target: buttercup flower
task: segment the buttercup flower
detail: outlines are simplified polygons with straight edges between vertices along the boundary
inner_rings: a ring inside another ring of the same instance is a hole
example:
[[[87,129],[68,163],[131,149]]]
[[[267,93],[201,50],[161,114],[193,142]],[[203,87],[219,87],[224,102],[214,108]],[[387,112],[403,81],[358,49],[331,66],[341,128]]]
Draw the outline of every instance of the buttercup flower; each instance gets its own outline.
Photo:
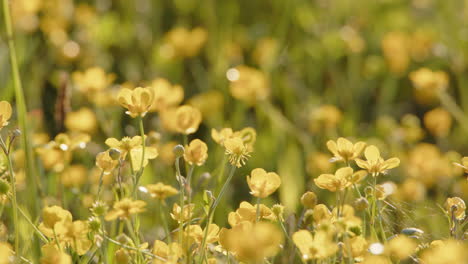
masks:
[[[344,138],[340,137],[336,142],[331,140],[328,141],[327,144],[328,149],[332,152],[334,156],[334,160],[348,162],[352,160],[354,160],[360,156],[366,145],[366,143],[361,141],[358,142],[354,144],[348,140]]]
[[[196,108],[188,105],[184,105],[177,108],[174,114],[174,124],[175,128],[179,133],[186,134],[192,134],[197,131],[202,119],[201,112]]]
[[[350,167],[345,167],[337,170],[335,174],[323,174],[318,177],[314,181],[317,186],[322,189],[326,189],[333,192],[340,191],[359,181],[366,175],[365,171],[360,171],[353,173],[353,169]]]
[[[149,110],[153,102],[153,94],[149,88],[138,87],[132,90],[125,88],[121,89],[118,95],[118,101],[120,105],[127,109],[126,114],[127,114],[134,118],[137,117],[144,117]]]
[[[367,160],[365,161],[361,159],[356,159],[356,164],[360,167],[367,170],[372,176],[376,176],[380,173],[384,173],[388,170],[399,166],[400,162],[399,158],[392,158],[385,160],[380,156],[380,152],[376,146],[372,145],[366,148],[364,154]]]
[[[465,217],[466,206],[464,200],[458,197],[452,197],[454,198],[449,198],[446,200],[445,207],[447,211],[447,213],[451,216],[453,212],[453,214],[457,220],[463,220]]]
[[[64,252],[59,250],[54,244],[47,244],[43,246],[41,250],[43,255],[40,261],[41,264],[72,264],[72,260],[70,256]],[[0,263],[4,263],[2,262],[0,261]],[[6,261],[5,264],[7,263]]]
[[[111,173],[119,163],[119,161],[112,158],[109,154],[109,150],[108,150],[104,152],[100,152],[96,157],[96,166],[102,170],[102,172],[106,175]]]
[[[192,218],[193,214],[193,211],[195,207],[195,204],[190,204],[186,205],[182,208],[176,203],[174,203],[173,208],[171,215],[172,218],[178,222],[185,222]]]
[[[147,185],[146,188],[153,199],[154,198],[155,198],[159,200],[164,200],[168,197],[178,194],[178,190],[173,187],[169,185],[166,185],[160,182],[159,183]]]
[[[427,112],[424,116],[424,124],[430,133],[436,137],[440,138],[445,137],[449,134],[452,123],[452,117],[450,113],[444,109],[439,107]]]
[[[230,128],[223,128],[219,131],[213,128],[211,131],[211,136],[215,142],[222,146],[223,146],[225,140],[232,137],[234,134],[233,130]]]
[[[12,113],[12,108],[9,102],[5,101],[0,101],[0,130],[9,124],[9,122],[8,122],[11,117]]]
[[[182,257],[183,255],[183,251],[181,247],[178,243],[172,243],[168,245],[164,242],[159,240],[154,241],[153,250],[153,254],[161,258],[166,260],[167,261],[163,261],[155,257],[152,263],[155,264],[174,264],[178,263],[178,259]]]
[[[241,65],[235,68],[228,70],[227,75],[228,79],[230,82],[230,91],[231,95],[235,98],[243,101],[250,105],[254,105],[257,101],[261,101],[266,99],[270,93],[270,89],[268,80],[263,72],[253,68]]]
[[[205,230],[201,230],[203,229],[198,225],[189,225],[185,231],[186,235],[192,238],[196,243],[201,244],[203,239]],[[206,242],[209,243],[214,243],[218,241],[218,235],[220,228],[215,224],[210,224],[207,235]]]
[[[336,253],[338,249],[338,245],[334,243],[332,239],[332,235],[324,231],[320,230],[316,232],[314,236],[307,230],[301,230],[294,233],[292,237],[293,242],[299,249],[302,255],[302,258],[306,261],[312,259],[324,259]]]
[[[90,93],[94,93],[99,92],[105,89],[112,83],[115,78],[114,74],[106,74],[104,70],[98,67],[93,67],[88,69],[83,72],[73,72],[72,77],[74,82],[80,92],[87,95]]]
[[[276,173],[272,172],[266,172],[263,168],[258,168],[251,171],[251,176],[247,176],[247,182],[251,191],[250,193],[255,197],[264,198],[270,195],[278,189],[281,184],[281,178]]]
[[[161,111],[167,109],[165,108],[174,107],[178,105],[182,102],[184,96],[184,92],[183,88],[179,85],[173,85],[169,83],[166,79],[158,78],[152,82],[149,88],[153,92],[154,98],[153,103],[150,109],[152,111]]]
[[[53,239],[54,233],[60,233],[64,232],[63,223],[72,221],[72,216],[70,212],[58,206],[53,206],[49,207],[45,207],[42,212],[43,222],[39,226],[39,228],[43,234],[49,237]]]
[[[0,264],[6,264],[10,263],[10,257],[14,256],[13,255],[13,252],[10,245],[4,242],[0,242]]]
[[[316,206],[317,202],[317,197],[315,193],[310,191],[304,193],[301,198],[301,202],[304,207],[308,209],[312,209]]]
[[[137,214],[145,211],[146,209],[145,210],[146,203],[143,201],[139,200],[135,200],[135,201],[128,198],[125,198],[121,200],[114,203],[113,208],[105,217],[105,221],[110,221],[114,220],[118,218],[123,219],[127,219],[133,214]]]
[[[188,146],[185,146],[184,159],[191,165],[195,165],[199,166],[203,165],[208,157],[208,148],[206,144],[202,141],[198,139],[195,139],[190,142]]]
[[[235,137],[233,138],[229,138],[224,141],[225,152],[227,156],[228,155],[230,163],[238,167],[242,167],[246,162],[247,158],[250,157],[250,153],[251,151],[248,146],[244,144],[243,140],[239,137]]]
[[[142,140],[141,136],[135,136],[131,138],[129,137],[125,137],[120,140],[120,141],[114,138],[110,138],[106,139],[105,144],[109,146],[110,148],[114,148],[120,151],[122,159],[125,159],[126,155],[133,149],[142,146]]]
[[[230,212],[228,216],[228,222],[232,228],[233,227],[244,222],[248,222],[255,223],[256,219],[257,205],[253,205],[243,200],[239,206],[239,208],[234,212]],[[259,220],[264,220],[275,221],[276,217],[273,211],[269,208],[263,204],[259,204]]]

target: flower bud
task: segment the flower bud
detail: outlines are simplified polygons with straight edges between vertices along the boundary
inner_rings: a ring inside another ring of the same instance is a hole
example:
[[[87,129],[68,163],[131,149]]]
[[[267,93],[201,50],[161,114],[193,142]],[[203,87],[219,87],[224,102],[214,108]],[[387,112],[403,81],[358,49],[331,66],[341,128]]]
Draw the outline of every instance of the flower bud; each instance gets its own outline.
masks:
[[[182,157],[184,154],[185,150],[183,146],[179,144],[180,145],[176,145],[173,149],[173,152],[176,157],[177,158]]]
[[[120,159],[121,154],[120,150],[119,150],[115,148],[111,148],[110,150],[109,148],[109,155],[113,160],[117,160]]]
[[[93,203],[92,208],[90,209],[92,213],[96,216],[102,216],[106,214],[107,210],[108,209],[106,204],[104,202],[100,201],[95,201],[97,202]]]
[[[10,183],[3,179],[0,179],[0,195],[7,195],[10,189]]]
[[[303,206],[307,209],[313,209],[317,203],[317,198],[316,194],[310,191],[309,191],[305,193],[304,193],[301,198],[301,202]]]
[[[369,203],[367,199],[363,197],[356,199],[354,203],[355,210],[356,209],[360,211],[367,209],[369,207]]]

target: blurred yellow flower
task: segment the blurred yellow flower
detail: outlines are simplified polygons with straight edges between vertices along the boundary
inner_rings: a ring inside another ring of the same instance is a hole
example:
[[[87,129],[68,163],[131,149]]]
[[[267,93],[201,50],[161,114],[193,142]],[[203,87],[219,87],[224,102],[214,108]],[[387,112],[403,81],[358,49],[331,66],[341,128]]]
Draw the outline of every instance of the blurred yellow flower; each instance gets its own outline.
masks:
[[[222,146],[224,145],[224,141],[229,138],[233,137],[234,133],[232,129],[233,128],[223,128],[220,130],[219,131],[213,128],[211,131],[211,136],[214,141],[218,144]]]
[[[72,264],[72,260],[70,256],[64,252],[58,249],[55,244],[47,244],[43,246],[41,250],[43,255],[40,261],[41,264]],[[1,260],[0,263],[2,263]]]
[[[281,184],[281,179],[277,173],[271,172],[267,173],[264,169],[260,168],[255,168],[257,169],[252,170],[251,175],[247,177],[247,182],[253,196],[261,198],[267,197],[277,190]]]
[[[151,197],[160,200],[164,200],[168,197],[178,194],[178,190],[173,187],[169,185],[164,184],[160,182],[157,182],[159,183],[147,185],[146,188]]]
[[[172,85],[168,80],[161,78],[157,78],[159,79],[153,80],[149,88],[152,92],[154,97],[153,102],[151,106],[150,111],[161,111],[166,109],[172,107],[178,106],[182,101],[184,97],[184,92],[183,88],[179,85]]]
[[[79,187],[83,185],[87,182],[88,171],[86,167],[80,164],[75,164],[77,165],[71,165],[66,168],[65,169],[60,175],[60,179],[62,184],[66,187]]]
[[[468,259],[468,255],[467,246],[459,241],[453,240],[446,240],[444,241],[439,241],[439,243],[432,243],[429,249],[425,251],[421,255],[421,259],[422,263],[439,264],[466,264],[466,260]]]
[[[117,219],[117,218],[122,219],[127,219],[133,214],[137,214],[145,211],[146,209],[145,210],[146,203],[143,201],[139,200],[135,200],[135,201],[129,198],[123,198],[123,199],[114,203],[113,208],[105,217],[106,222],[107,221],[111,221]]]
[[[229,69],[227,73],[227,77],[230,82],[230,92],[233,97],[246,103],[250,105],[253,105],[259,101],[265,100],[270,94],[270,89],[268,80],[264,73],[256,69],[242,65],[235,68]]]
[[[355,159],[359,157],[366,146],[365,142],[360,141],[354,144],[348,140],[344,138],[340,137],[337,141],[330,140],[327,142],[327,146],[334,156],[334,160],[348,162]]]
[[[219,234],[219,242],[222,247],[233,254],[238,259],[244,262],[258,263],[266,257],[271,257],[277,254],[284,239],[282,233],[275,224],[264,222],[259,222],[255,224],[248,222],[244,222],[230,229],[222,228]]]
[[[250,222],[255,223],[256,219],[257,205],[253,205],[243,200],[239,206],[239,208],[234,212],[230,212],[228,215],[228,222],[231,227],[241,224],[243,222]],[[259,204],[259,220],[264,220],[275,221],[276,217],[272,210],[263,204]]]
[[[153,254],[161,258],[166,260],[167,261],[163,261],[157,258],[154,258],[152,263],[155,264],[174,264],[178,263],[178,259],[182,257],[183,255],[183,251],[181,247],[178,243],[173,243],[169,244],[169,245],[162,241],[158,240],[157,239],[154,243],[153,248]]]
[[[149,110],[153,102],[154,96],[152,92],[149,88],[138,87],[133,90],[128,89],[124,88],[119,91],[118,98],[120,105],[127,109],[126,114],[130,115],[132,118],[139,117],[144,117]]]
[[[116,76],[112,74],[106,74],[102,68],[97,67],[87,68],[84,72],[75,72],[72,74],[72,78],[79,91],[84,94],[88,96],[93,96],[95,92],[99,92],[105,89],[112,84]]]
[[[313,180],[317,186],[322,189],[326,189],[333,192],[341,191],[364,178],[366,174],[365,171],[358,171],[354,173],[353,169],[350,167],[345,167],[337,170],[334,175],[332,174],[323,174]]]
[[[130,153],[132,166],[133,166],[133,170],[138,171],[143,167],[145,167],[148,165],[148,161],[152,159],[154,159],[159,155],[158,150],[154,147],[152,147],[146,146],[144,152],[144,158],[143,155],[143,148],[144,147],[141,146],[131,149]],[[143,163],[142,161],[143,158]]]
[[[39,230],[45,235],[50,238],[54,238],[54,233],[60,234],[64,232],[63,223],[72,221],[72,216],[70,212],[58,206],[47,207],[43,208],[42,214],[43,222],[38,226]]]
[[[188,135],[188,134],[192,134],[196,132],[202,120],[201,112],[196,108],[188,105],[184,105],[179,107],[175,110],[173,118],[174,126],[177,132]]]
[[[424,125],[433,136],[441,138],[445,137],[449,134],[452,124],[452,117],[450,113],[444,109],[439,107],[427,112],[424,116]]]
[[[182,208],[176,203],[174,203],[173,206],[172,213],[170,214],[173,219],[180,223],[181,222],[185,222],[192,218],[193,214],[193,211],[195,207],[195,204],[188,204],[183,206],[183,208]]]
[[[342,119],[342,114],[340,110],[336,106],[332,105],[323,105],[311,111],[309,118],[309,130],[313,133],[317,133],[323,130],[329,130],[335,128]]]
[[[195,243],[201,244],[204,237],[205,230],[201,230],[203,229],[198,225],[189,225],[186,229],[185,231],[186,235],[192,238],[193,239]],[[207,243],[214,243],[218,241],[218,236],[220,228],[215,224],[210,224],[209,228],[208,229],[206,240]]]
[[[403,260],[414,254],[418,245],[414,240],[404,235],[397,235],[397,236],[393,238],[389,241],[385,247],[385,253],[391,256],[395,257],[400,260]]]
[[[445,208],[447,211],[447,213],[451,218],[452,214],[458,220],[463,220],[465,217],[466,206],[464,200],[458,197],[453,197],[451,198],[447,198],[446,202],[445,203]]]
[[[423,104],[428,104],[432,103],[438,99],[438,93],[445,91],[448,87],[449,83],[449,79],[448,74],[442,71],[433,71],[427,68],[421,68],[415,71],[414,71],[409,74],[409,78],[415,88],[414,93],[416,99],[418,103]]]
[[[65,123],[66,128],[71,131],[86,133],[91,134],[96,130],[97,126],[97,120],[95,114],[89,108],[83,107],[76,111],[68,113],[66,116]]]
[[[127,154],[133,149],[142,146],[142,140],[141,136],[135,136],[131,138],[129,137],[125,137],[120,140],[120,141],[114,138],[110,138],[106,139],[105,144],[111,148],[114,148],[120,151],[121,155],[120,153],[122,159],[125,159]]]
[[[0,101],[0,130],[9,124],[9,122],[8,122],[11,117],[12,113],[12,108],[9,102],[5,101]]]
[[[461,163],[456,163],[454,162],[453,164],[459,167],[463,168],[465,173],[468,173],[468,157],[463,157],[461,161]]]
[[[200,27],[193,28],[191,31],[183,27],[176,27],[167,33],[164,37],[164,43],[161,49],[161,53],[169,58],[176,57],[192,57],[198,54],[200,50],[206,42],[207,38],[207,31]]]
[[[410,40],[408,35],[406,33],[395,31],[386,33],[381,42],[381,45],[384,56],[389,66],[391,72],[398,74],[404,73],[407,69],[410,63],[410,48],[409,44]]]
[[[13,255],[13,252],[11,246],[7,243],[4,242],[0,242],[0,264],[8,264],[10,263],[10,259]],[[59,264],[61,264],[60,262]]]
[[[313,259],[317,259],[321,260],[331,256],[337,252],[338,248],[337,244],[333,240],[333,236],[325,231],[321,230],[315,232],[314,236],[312,236],[311,232],[307,230],[301,230],[296,232],[292,235],[292,239],[294,243],[299,249],[302,255],[302,259],[306,261]]]
[[[388,170],[399,166],[400,162],[399,158],[392,158],[385,160],[380,156],[380,152],[376,146],[372,145],[366,148],[364,154],[366,158],[366,161],[360,159],[356,159],[356,164],[360,167],[367,170],[372,176],[376,176],[380,173],[384,173]]]
[[[194,139],[188,144],[190,145],[185,146],[184,159],[191,165],[193,165],[202,166],[205,162],[208,157],[208,148],[206,144],[202,141],[198,139]]]
[[[63,223],[64,232],[59,236],[60,242],[65,244],[66,246],[71,247],[79,256],[86,254],[92,245],[92,241],[88,237],[89,230],[88,223],[84,221],[67,221]]]

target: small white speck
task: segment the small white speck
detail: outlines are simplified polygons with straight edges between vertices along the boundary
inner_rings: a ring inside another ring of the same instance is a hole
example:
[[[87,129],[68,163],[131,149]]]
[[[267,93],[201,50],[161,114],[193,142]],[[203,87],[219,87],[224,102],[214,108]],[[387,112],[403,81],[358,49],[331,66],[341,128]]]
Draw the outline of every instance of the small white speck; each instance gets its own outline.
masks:
[[[229,69],[226,73],[226,76],[229,81],[237,81],[239,79],[240,75],[239,71],[237,69],[233,68]]]

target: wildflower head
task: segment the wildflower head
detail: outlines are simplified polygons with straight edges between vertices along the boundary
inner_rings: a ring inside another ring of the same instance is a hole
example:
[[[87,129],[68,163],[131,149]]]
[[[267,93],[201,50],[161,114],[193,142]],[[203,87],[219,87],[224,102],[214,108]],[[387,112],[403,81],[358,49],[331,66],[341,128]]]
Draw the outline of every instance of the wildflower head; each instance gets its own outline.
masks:
[[[306,261],[313,259],[321,260],[333,255],[337,252],[338,248],[337,244],[333,242],[333,234],[327,232],[323,230],[318,230],[313,236],[310,231],[306,230],[301,230],[294,233],[292,237],[293,242],[299,249],[302,255],[302,259]]]
[[[146,188],[153,199],[154,198],[160,200],[164,200],[168,197],[178,194],[178,190],[173,187],[169,185],[166,185],[160,182],[159,183],[147,185]]]
[[[211,136],[216,143],[221,145],[222,147],[223,145],[225,140],[232,137],[234,133],[232,129],[230,128],[223,128],[220,130],[212,129],[211,132]]]
[[[193,211],[195,207],[195,204],[190,204],[186,205],[182,208],[176,203],[174,203],[171,215],[171,217],[179,223],[188,221],[192,216],[193,215]]]
[[[358,166],[368,171],[372,176],[376,176],[380,173],[384,173],[388,170],[399,166],[400,162],[399,158],[392,158],[385,160],[380,156],[380,152],[376,146],[372,145],[366,148],[364,154],[367,160],[365,161],[361,159],[355,159]]]
[[[177,132],[188,135],[188,134],[192,134],[196,132],[202,120],[201,112],[197,108],[187,105],[179,106],[175,111],[173,118],[174,126]]]
[[[154,98],[153,103],[150,110],[153,111],[162,111],[168,108],[176,106],[182,102],[184,96],[184,92],[183,88],[179,85],[173,85],[165,79],[159,78],[151,82],[150,90],[153,92]]]
[[[424,116],[424,125],[433,136],[440,138],[446,137],[449,133],[452,125],[452,117],[449,112],[442,108],[438,107],[428,112]]]
[[[327,144],[328,149],[332,152],[334,156],[334,160],[342,161],[347,162],[351,160],[353,160],[359,157],[364,149],[366,145],[364,142],[358,142],[354,144],[348,140],[344,138],[340,137],[336,142],[331,140],[328,141]]]
[[[243,141],[240,137],[235,137],[227,139],[224,142],[225,151],[226,155],[228,155],[230,163],[235,166],[240,167],[241,167],[246,164],[245,163],[248,157],[250,157],[250,152],[249,148]]]
[[[69,255],[64,252],[60,250],[53,244],[47,244],[42,247],[41,252],[42,250],[42,257],[40,261],[41,264],[72,264],[72,259]]]
[[[206,144],[202,141],[198,139],[194,139],[196,140],[193,140],[185,147],[184,158],[190,165],[195,165],[199,166],[203,165],[208,157],[208,148]]]
[[[450,198],[447,198],[445,205],[447,212],[450,217],[453,215],[457,220],[463,220],[465,217],[466,206],[464,200],[458,197],[454,197]]]
[[[304,193],[301,198],[301,202],[304,207],[305,208],[309,209],[313,209],[316,206],[317,202],[317,197],[315,193],[310,191],[309,191],[305,193]]]
[[[112,210],[105,216],[105,221],[110,221],[114,220],[118,218],[123,219],[127,219],[133,214],[137,214],[145,211],[146,209],[145,210],[146,203],[143,201],[139,200],[135,200],[135,201],[128,198],[125,198],[121,200],[114,203]]]
[[[12,108],[9,102],[5,101],[0,101],[0,129],[1,129],[9,124],[9,122],[8,122],[11,117],[12,113]]]
[[[244,66],[239,66],[229,70],[227,76],[230,83],[230,92],[233,97],[237,99],[241,100],[250,105],[253,105],[259,101],[265,100],[269,96],[270,92],[269,82],[264,73],[256,69],[250,67]]]
[[[99,153],[96,157],[96,166],[100,168],[105,175],[110,174],[118,164],[119,162],[111,157],[109,153],[109,150],[107,150],[107,151]]]
[[[152,263],[155,264],[176,263],[178,263],[178,259],[183,256],[183,250],[181,246],[177,243],[170,243],[169,245],[162,241],[158,240],[156,240],[153,245],[153,248],[152,253],[158,257],[154,259]]]
[[[449,83],[449,79],[447,73],[440,71],[433,71],[427,68],[421,68],[417,70],[410,73],[409,77],[414,87],[414,92],[417,102],[421,104],[430,104],[437,100],[438,96],[438,93],[445,91],[447,88]]]
[[[334,175],[332,174],[323,174],[313,180],[317,186],[322,189],[326,189],[333,192],[339,191],[343,190],[348,187],[352,184],[353,170],[351,167],[345,167],[337,170]]]
[[[259,168],[252,170],[251,175],[247,177],[247,182],[251,191],[250,193],[255,197],[264,198],[268,196],[277,190],[281,184],[281,179],[277,173],[271,172],[266,172],[263,168]]]
[[[153,94],[150,89],[146,88],[139,87],[132,90],[125,88],[121,89],[118,95],[118,101],[120,105],[127,109],[126,114],[127,114],[134,118],[137,117],[144,117],[149,110],[153,102]]]

